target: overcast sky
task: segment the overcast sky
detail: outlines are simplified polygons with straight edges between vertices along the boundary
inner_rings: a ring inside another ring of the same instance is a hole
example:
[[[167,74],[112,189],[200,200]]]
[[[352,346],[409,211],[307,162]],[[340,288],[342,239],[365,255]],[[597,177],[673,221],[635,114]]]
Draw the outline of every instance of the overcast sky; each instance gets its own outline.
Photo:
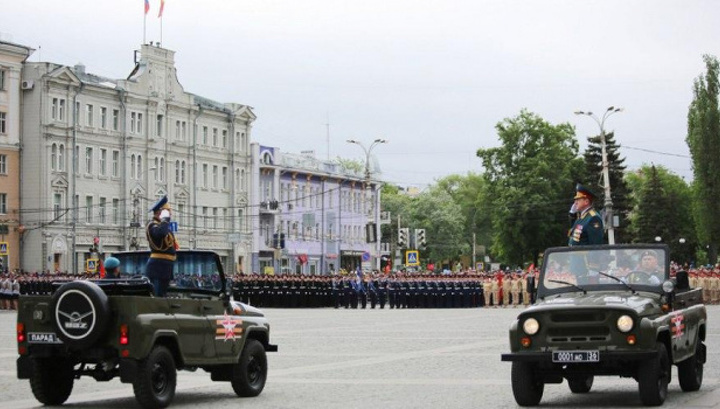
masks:
[[[179,79],[186,91],[222,102],[235,102],[253,106],[257,115],[252,140],[293,153],[313,149],[320,158],[337,156],[365,160],[361,148],[344,142],[351,138],[367,143],[382,137],[390,142],[373,149],[383,171],[383,179],[401,185],[423,187],[445,175],[483,170],[475,150],[499,145],[494,125],[526,108],[552,123],[571,122],[584,149],[587,137],[600,129],[590,118],[572,115],[577,109],[601,113],[610,105],[626,109],[607,120],[605,130],[614,131],[630,170],[652,161],[691,181],[691,164],[685,140],[693,80],[704,72],[702,54],[720,55],[720,9],[716,1],[624,0],[585,1],[437,0],[166,0],[161,45],[175,51]],[[117,78],[127,77],[133,66],[133,52],[143,41],[143,0],[26,0],[4,3],[0,17],[0,38],[38,49],[29,60],[73,65],[82,61],[90,73]],[[160,41],[159,0],[151,0],[147,23],[147,41]]]

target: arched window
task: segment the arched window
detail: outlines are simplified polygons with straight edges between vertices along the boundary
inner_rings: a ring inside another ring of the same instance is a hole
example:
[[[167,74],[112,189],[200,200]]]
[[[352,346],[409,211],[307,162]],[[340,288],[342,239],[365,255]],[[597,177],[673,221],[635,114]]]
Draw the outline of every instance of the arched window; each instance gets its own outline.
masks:
[[[136,177],[136,155],[132,154],[134,155],[131,155],[130,167],[131,171],[130,177],[133,179],[137,178]]]
[[[165,180],[165,162],[164,158],[160,158],[160,168],[159,166],[160,177],[159,177],[161,182],[164,182]]]
[[[64,151],[65,149],[64,144],[60,144],[58,150],[58,166],[57,166],[59,171],[65,171],[65,158]]]
[[[57,170],[57,151],[58,147],[54,142],[51,147],[51,168],[53,171]]]
[[[181,183],[184,184],[186,183],[185,175],[186,163],[184,160],[181,163]]]
[[[175,183],[180,183],[180,161],[178,160],[176,160],[175,165]]]
[[[143,168],[142,163],[142,157],[143,156],[139,155],[137,157],[137,173],[136,173],[138,178],[142,177]]]

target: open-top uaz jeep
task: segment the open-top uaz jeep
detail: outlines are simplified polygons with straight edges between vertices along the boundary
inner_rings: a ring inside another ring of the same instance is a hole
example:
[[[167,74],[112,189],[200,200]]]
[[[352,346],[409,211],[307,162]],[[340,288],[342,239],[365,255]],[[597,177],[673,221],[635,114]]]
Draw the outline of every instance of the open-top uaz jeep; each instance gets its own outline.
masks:
[[[572,393],[587,393],[591,388],[596,375],[616,375],[633,378],[638,382],[640,398],[644,405],[661,405],[666,397],[673,364],[677,366],[677,375],[682,391],[695,391],[701,387],[706,356],[706,309],[702,302],[701,289],[689,289],[687,273],[678,271],[676,278],[670,279],[668,247],[661,245],[618,245],[551,248],[546,251],[538,284],[536,303],[521,313],[511,326],[509,334],[511,353],[502,355],[502,361],[512,361],[511,378],[514,397],[519,406],[535,406],[541,401],[545,383],[560,383],[566,378]]]
[[[153,297],[152,286],[143,275],[149,252],[128,252],[114,255],[120,260],[121,279],[111,280],[81,280],[55,284],[51,295],[20,296],[17,323],[18,358],[17,373],[19,379],[29,379],[32,391],[37,400],[47,405],[61,405],[71,394],[74,379],[85,375],[104,382],[118,376],[123,383],[132,383],[137,401],[146,408],[167,407],[174,397],[176,384],[176,369],[193,370],[200,368],[210,373],[212,381],[229,381],[238,396],[256,396],[263,391],[267,375],[266,351],[277,351],[277,346],[270,344],[268,323],[262,312],[252,307],[232,301],[218,255],[208,251],[180,251],[174,269],[174,278],[166,297]]]

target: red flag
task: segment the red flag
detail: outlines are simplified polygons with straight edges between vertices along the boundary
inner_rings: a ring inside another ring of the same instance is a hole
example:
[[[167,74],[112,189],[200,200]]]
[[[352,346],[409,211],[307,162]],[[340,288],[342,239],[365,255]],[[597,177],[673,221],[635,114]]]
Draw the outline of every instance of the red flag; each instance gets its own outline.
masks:
[[[158,18],[161,18],[163,13],[164,8],[165,0],[161,0],[160,5],[159,13],[158,14]]]
[[[147,15],[150,9],[150,7],[149,0],[145,0],[144,3],[144,11],[145,15]]]

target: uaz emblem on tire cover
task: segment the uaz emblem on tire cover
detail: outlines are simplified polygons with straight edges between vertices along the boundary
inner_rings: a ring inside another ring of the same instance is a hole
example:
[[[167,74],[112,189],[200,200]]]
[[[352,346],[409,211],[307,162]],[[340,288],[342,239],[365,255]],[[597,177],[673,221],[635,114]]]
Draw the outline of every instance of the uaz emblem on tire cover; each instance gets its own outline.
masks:
[[[81,339],[87,336],[91,332],[95,325],[97,315],[92,302],[87,295],[78,290],[75,289],[64,292],[59,298],[56,311],[56,319],[59,325],[60,330],[68,337],[74,339]]]

